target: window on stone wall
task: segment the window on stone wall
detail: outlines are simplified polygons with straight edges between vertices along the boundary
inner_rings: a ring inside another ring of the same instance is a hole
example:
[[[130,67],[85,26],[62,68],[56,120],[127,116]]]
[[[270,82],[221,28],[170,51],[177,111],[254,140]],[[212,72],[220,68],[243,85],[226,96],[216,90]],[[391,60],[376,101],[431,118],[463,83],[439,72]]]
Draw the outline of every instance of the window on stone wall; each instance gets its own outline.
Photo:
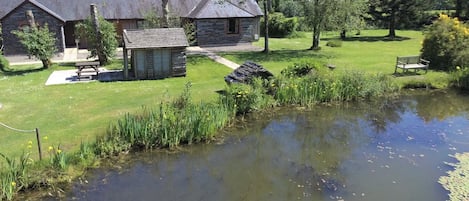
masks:
[[[239,32],[239,19],[235,18],[232,18],[228,19],[227,35],[228,34],[238,34]]]

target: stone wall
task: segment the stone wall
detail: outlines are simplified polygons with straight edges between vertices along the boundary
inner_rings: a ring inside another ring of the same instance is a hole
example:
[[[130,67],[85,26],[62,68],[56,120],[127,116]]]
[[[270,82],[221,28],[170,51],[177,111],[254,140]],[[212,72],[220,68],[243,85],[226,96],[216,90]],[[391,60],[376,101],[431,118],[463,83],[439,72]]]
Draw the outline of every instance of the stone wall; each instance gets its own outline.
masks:
[[[17,8],[11,13],[7,16],[2,19],[2,32],[4,47],[4,55],[10,55],[27,54],[26,50],[19,41],[19,40],[11,31],[15,30],[19,30],[23,26],[28,26],[28,22],[25,14],[27,10],[32,10],[35,18],[36,23],[43,27],[47,23],[50,32],[55,33],[56,45],[58,52],[64,52],[64,46],[63,22],[41,9],[28,2],[21,5]]]
[[[233,44],[240,43],[252,42],[257,40],[256,35],[259,36],[259,22],[260,18],[239,18],[239,31],[235,34],[228,34],[228,19],[200,19],[196,20],[197,32],[197,43],[202,46],[207,45]]]

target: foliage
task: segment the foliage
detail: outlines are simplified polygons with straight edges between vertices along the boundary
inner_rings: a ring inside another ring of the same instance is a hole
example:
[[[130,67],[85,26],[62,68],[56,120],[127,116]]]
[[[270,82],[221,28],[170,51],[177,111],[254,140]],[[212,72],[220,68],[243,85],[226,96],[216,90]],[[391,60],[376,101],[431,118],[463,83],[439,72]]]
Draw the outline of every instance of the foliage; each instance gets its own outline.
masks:
[[[320,35],[323,30],[332,23],[337,10],[335,8],[338,3],[338,0],[314,0],[312,1],[305,1],[304,4],[305,22],[311,27],[313,32],[312,45],[310,49],[315,50],[319,49],[319,45]]]
[[[9,67],[9,62],[4,56],[0,54],[0,71],[6,71]]]
[[[189,20],[182,20],[178,17],[174,16],[168,16],[168,27],[171,28],[177,28],[181,27],[184,29],[188,42],[190,45],[194,45],[197,43],[196,38],[196,28],[194,22],[193,22]],[[163,19],[154,11],[149,11],[144,14],[144,17],[143,28],[147,29],[154,28],[162,28],[163,26]]]
[[[349,101],[361,99],[368,99],[372,97],[382,96],[394,92],[398,89],[389,76],[383,75],[368,75],[358,72],[348,72],[337,75],[322,72],[324,73],[319,73],[309,74],[306,76],[294,78],[282,77],[278,78],[275,83],[276,89],[274,95],[275,100],[281,105],[295,105],[308,106],[323,102],[328,102]]]
[[[298,63],[294,63],[293,65],[289,66],[281,71],[281,75],[288,77],[301,77],[306,75],[310,73],[311,71],[316,70],[317,70],[323,66],[323,64],[318,62],[313,63],[308,61],[302,61]]]
[[[421,52],[423,57],[431,61],[430,68],[442,70],[454,70],[456,66],[467,66],[469,63],[469,26],[461,22],[456,18],[452,18],[446,15],[442,14],[435,22],[424,31],[425,37],[423,41]]]
[[[234,116],[234,111],[222,104],[206,103],[195,104],[190,101],[190,84],[187,84],[186,89],[180,97],[171,102],[161,102],[157,108],[144,108],[139,114],[127,114],[115,124],[111,126],[106,135],[98,139],[96,145],[96,151],[98,155],[111,155],[126,151],[133,149],[147,149],[178,146],[181,142],[190,144],[196,142],[209,141],[213,139],[215,132],[226,126],[231,121]]]
[[[273,13],[269,15],[269,36],[272,37],[282,38],[287,37],[290,35],[294,34],[295,31],[298,23],[296,18],[285,18],[285,16],[281,13]],[[263,22],[261,22],[261,34],[265,35],[265,26]],[[264,20],[263,18],[262,21]]]
[[[23,152],[18,161],[14,158],[10,158],[0,153],[0,156],[6,161],[7,167],[2,167],[0,171],[0,189],[1,191],[0,196],[0,200],[6,199],[7,200],[12,200],[14,194],[23,188],[27,186],[27,181],[28,169],[30,165],[30,159],[28,153]]]
[[[185,32],[189,45],[193,45],[197,44],[196,31],[196,27],[194,23],[195,22],[187,21],[185,22],[184,22],[182,26]]]
[[[454,87],[466,90],[469,90],[469,68],[462,68],[458,66],[454,72],[453,70],[450,74],[451,85]]]
[[[237,114],[245,114],[254,111],[258,111],[268,107],[275,105],[273,98],[267,95],[270,81],[256,78],[252,81],[250,85],[238,84],[233,84],[228,87],[224,96],[220,97],[220,104],[225,105],[229,108],[234,108]]]
[[[50,157],[50,164],[53,165],[51,166],[60,170],[65,170],[67,166],[67,158],[65,153],[61,148],[60,150],[60,146],[56,146],[58,147],[56,148],[52,146],[49,146],[48,149]]]
[[[398,28],[415,28],[420,22],[425,10],[426,12],[431,5],[428,0],[369,0],[369,13],[372,17],[372,21],[376,22],[382,26],[379,27],[386,27],[389,31],[388,36],[392,38],[396,37],[395,30]]]
[[[334,30],[340,30],[342,34],[341,36],[343,40],[346,36],[346,32],[356,30],[360,30],[364,28],[366,23],[365,22],[365,17],[368,17],[367,13],[368,5],[368,0],[343,0],[338,2],[337,7],[336,5],[335,10],[336,15],[333,16],[332,22],[330,28]]]
[[[56,39],[54,34],[49,31],[47,24],[42,27],[28,27],[23,30],[18,30],[11,32],[14,34],[20,39],[20,43],[24,46],[29,55],[31,55],[42,61],[44,68],[48,68],[51,63],[51,59],[54,53],[57,51],[56,46]]]
[[[444,188],[450,192],[449,196],[451,201],[456,201],[469,200],[469,153],[456,153],[455,157],[459,162],[458,164],[448,163],[447,164],[454,167],[454,170],[446,172],[449,174],[447,176],[443,176],[439,178],[439,183],[443,185]]]
[[[102,16],[98,16],[98,21],[102,38],[102,41],[97,41],[97,34],[96,34],[92,24],[92,19],[88,18],[82,22],[75,25],[75,32],[78,38],[86,41],[88,45],[88,49],[90,52],[89,58],[98,56],[98,44],[101,43],[103,48],[103,52],[105,57],[103,66],[108,63],[113,56],[114,58],[118,44],[117,37],[118,37],[113,23],[106,21]]]
[[[285,16],[289,18],[292,17],[297,17],[304,16],[302,5],[297,1],[289,0],[284,0],[286,1],[282,1],[279,6],[279,11]]]

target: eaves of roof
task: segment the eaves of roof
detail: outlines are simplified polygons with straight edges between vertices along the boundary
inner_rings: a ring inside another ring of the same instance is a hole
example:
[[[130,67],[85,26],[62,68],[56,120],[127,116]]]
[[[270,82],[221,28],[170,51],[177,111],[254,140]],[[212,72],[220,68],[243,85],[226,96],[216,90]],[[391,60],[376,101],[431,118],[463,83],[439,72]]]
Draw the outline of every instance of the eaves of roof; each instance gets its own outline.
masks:
[[[11,14],[17,10],[17,9],[25,4],[30,3],[33,5],[46,12],[55,18],[62,22],[66,22],[66,20],[60,16],[59,15],[35,0],[26,0],[20,4],[12,10],[2,17],[2,20],[7,17]]]

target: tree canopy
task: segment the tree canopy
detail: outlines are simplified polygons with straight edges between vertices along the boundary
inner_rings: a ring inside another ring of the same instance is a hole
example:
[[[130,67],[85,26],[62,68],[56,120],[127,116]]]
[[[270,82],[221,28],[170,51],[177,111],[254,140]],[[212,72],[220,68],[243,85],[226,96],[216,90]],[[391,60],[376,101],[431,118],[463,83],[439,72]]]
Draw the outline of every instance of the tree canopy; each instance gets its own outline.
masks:
[[[41,61],[44,68],[48,68],[51,63],[51,59],[53,55],[57,50],[55,45],[56,41],[55,35],[49,31],[47,23],[44,26],[40,27],[35,26],[31,27],[26,27],[22,30],[17,30],[12,32],[20,39],[20,42],[25,48],[29,54],[35,57]]]

